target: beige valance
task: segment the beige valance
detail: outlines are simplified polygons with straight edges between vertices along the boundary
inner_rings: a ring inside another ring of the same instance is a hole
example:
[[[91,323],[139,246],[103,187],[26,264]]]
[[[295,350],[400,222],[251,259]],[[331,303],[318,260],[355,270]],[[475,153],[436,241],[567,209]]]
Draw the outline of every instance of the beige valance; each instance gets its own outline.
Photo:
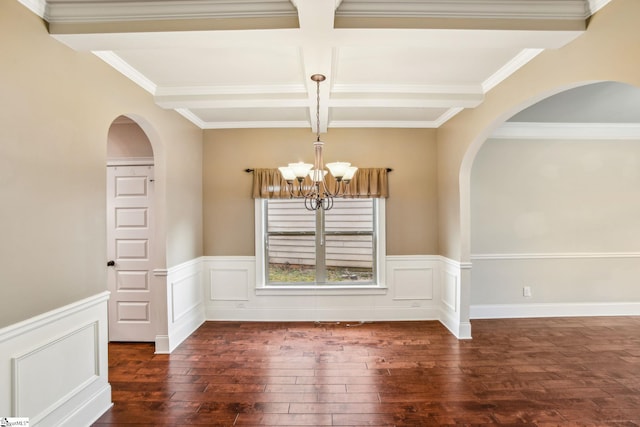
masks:
[[[359,198],[384,198],[388,197],[388,169],[384,168],[359,168],[351,181],[346,187],[345,195],[348,197]],[[277,168],[253,169],[253,198],[289,198],[290,195],[287,189],[287,184]],[[331,174],[327,174],[325,179],[328,187],[332,192],[335,191],[337,183]],[[308,176],[303,182],[303,186],[307,188],[312,184],[311,180]]]

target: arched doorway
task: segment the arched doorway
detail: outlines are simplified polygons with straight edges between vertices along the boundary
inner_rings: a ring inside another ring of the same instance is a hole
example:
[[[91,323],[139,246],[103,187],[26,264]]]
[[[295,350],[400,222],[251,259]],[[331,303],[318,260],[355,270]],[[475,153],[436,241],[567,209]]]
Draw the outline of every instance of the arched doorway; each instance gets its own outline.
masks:
[[[640,300],[635,278],[640,274],[640,248],[636,242],[640,241],[640,154],[640,89],[623,83],[599,82],[568,89],[546,98],[517,113],[494,131],[478,148],[470,174],[470,256],[473,266],[470,297],[470,318],[524,317],[633,314],[624,304]]]
[[[107,150],[107,243],[108,289],[111,294],[109,302],[109,341],[155,341],[158,327],[154,314],[159,297],[153,293],[152,279],[155,264],[154,255],[154,228],[155,224],[154,205],[154,159],[153,148],[147,135],[136,122],[125,116],[118,116],[109,127]]]

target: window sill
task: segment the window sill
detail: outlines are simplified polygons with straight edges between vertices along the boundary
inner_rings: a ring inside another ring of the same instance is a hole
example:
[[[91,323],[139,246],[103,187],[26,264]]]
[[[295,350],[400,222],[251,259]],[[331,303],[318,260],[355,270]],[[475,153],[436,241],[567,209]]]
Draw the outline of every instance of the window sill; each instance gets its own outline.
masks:
[[[387,287],[371,285],[365,285],[361,286],[355,285],[351,286],[337,285],[290,285],[280,286],[274,285],[272,286],[256,288],[256,295],[260,296],[267,295],[353,295],[385,295],[389,291]]]

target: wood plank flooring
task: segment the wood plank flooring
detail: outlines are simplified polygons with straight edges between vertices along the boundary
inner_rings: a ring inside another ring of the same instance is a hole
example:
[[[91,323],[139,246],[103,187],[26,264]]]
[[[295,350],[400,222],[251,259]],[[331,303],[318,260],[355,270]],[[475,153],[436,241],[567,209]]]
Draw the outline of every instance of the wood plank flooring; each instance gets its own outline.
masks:
[[[474,340],[457,340],[438,322],[383,322],[354,324],[206,322],[170,355],[154,355],[152,344],[111,343],[109,347],[109,379],[113,389],[114,406],[95,423],[95,427],[128,426],[393,426],[489,425],[536,426],[640,426],[640,317],[509,319],[472,321]]]

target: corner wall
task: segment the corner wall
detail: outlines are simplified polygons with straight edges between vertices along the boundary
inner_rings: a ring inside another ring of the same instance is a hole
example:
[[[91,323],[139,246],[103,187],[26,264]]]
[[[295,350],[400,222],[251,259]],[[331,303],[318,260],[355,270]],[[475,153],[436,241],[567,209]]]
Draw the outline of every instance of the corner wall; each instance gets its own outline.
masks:
[[[588,139],[557,137],[535,138],[536,129],[543,126],[520,124],[531,136],[524,138],[489,139],[482,147],[475,159],[471,182],[471,237],[473,270],[471,292],[472,318],[499,317],[640,314],[640,288],[636,285],[640,273],[640,206],[640,139]],[[608,133],[602,123],[598,128],[610,138],[620,133],[613,125]]]
[[[465,110],[437,129],[438,157],[438,194],[439,246],[440,254],[464,264],[471,260],[471,212],[470,201],[471,169],[479,149],[494,130],[516,113],[538,101],[561,91],[587,83],[601,81],[617,81],[640,87],[640,56],[628,54],[636,51],[640,41],[640,33],[636,30],[637,18],[640,14],[640,2],[632,0],[613,0],[590,18],[587,31],[577,39],[558,50],[546,50],[490,91],[481,105],[474,109]],[[466,279],[464,274],[461,285],[462,299],[468,303],[461,308],[461,322],[468,322],[471,297],[471,272]]]
[[[0,49],[3,64],[0,71],[0,197],[9,209],[0,209],[0,255],[3,262],[0,271],[0,301],[4,302],[0,316],[0,327],[13,324],[106,290],[106,154],[108,130],[114,119],[121,115],[129,116],[142,126],[153,146],[156,168],[157,223],[162,225],[157,268],[165,268],[202,255],[202,131],[175,112],[161,109],[154,104],[152,96],[89,52],[75,52],[50,36],[43,21],[15,0],[0,1]],[[32,268],[36,259],[39,268]]]

